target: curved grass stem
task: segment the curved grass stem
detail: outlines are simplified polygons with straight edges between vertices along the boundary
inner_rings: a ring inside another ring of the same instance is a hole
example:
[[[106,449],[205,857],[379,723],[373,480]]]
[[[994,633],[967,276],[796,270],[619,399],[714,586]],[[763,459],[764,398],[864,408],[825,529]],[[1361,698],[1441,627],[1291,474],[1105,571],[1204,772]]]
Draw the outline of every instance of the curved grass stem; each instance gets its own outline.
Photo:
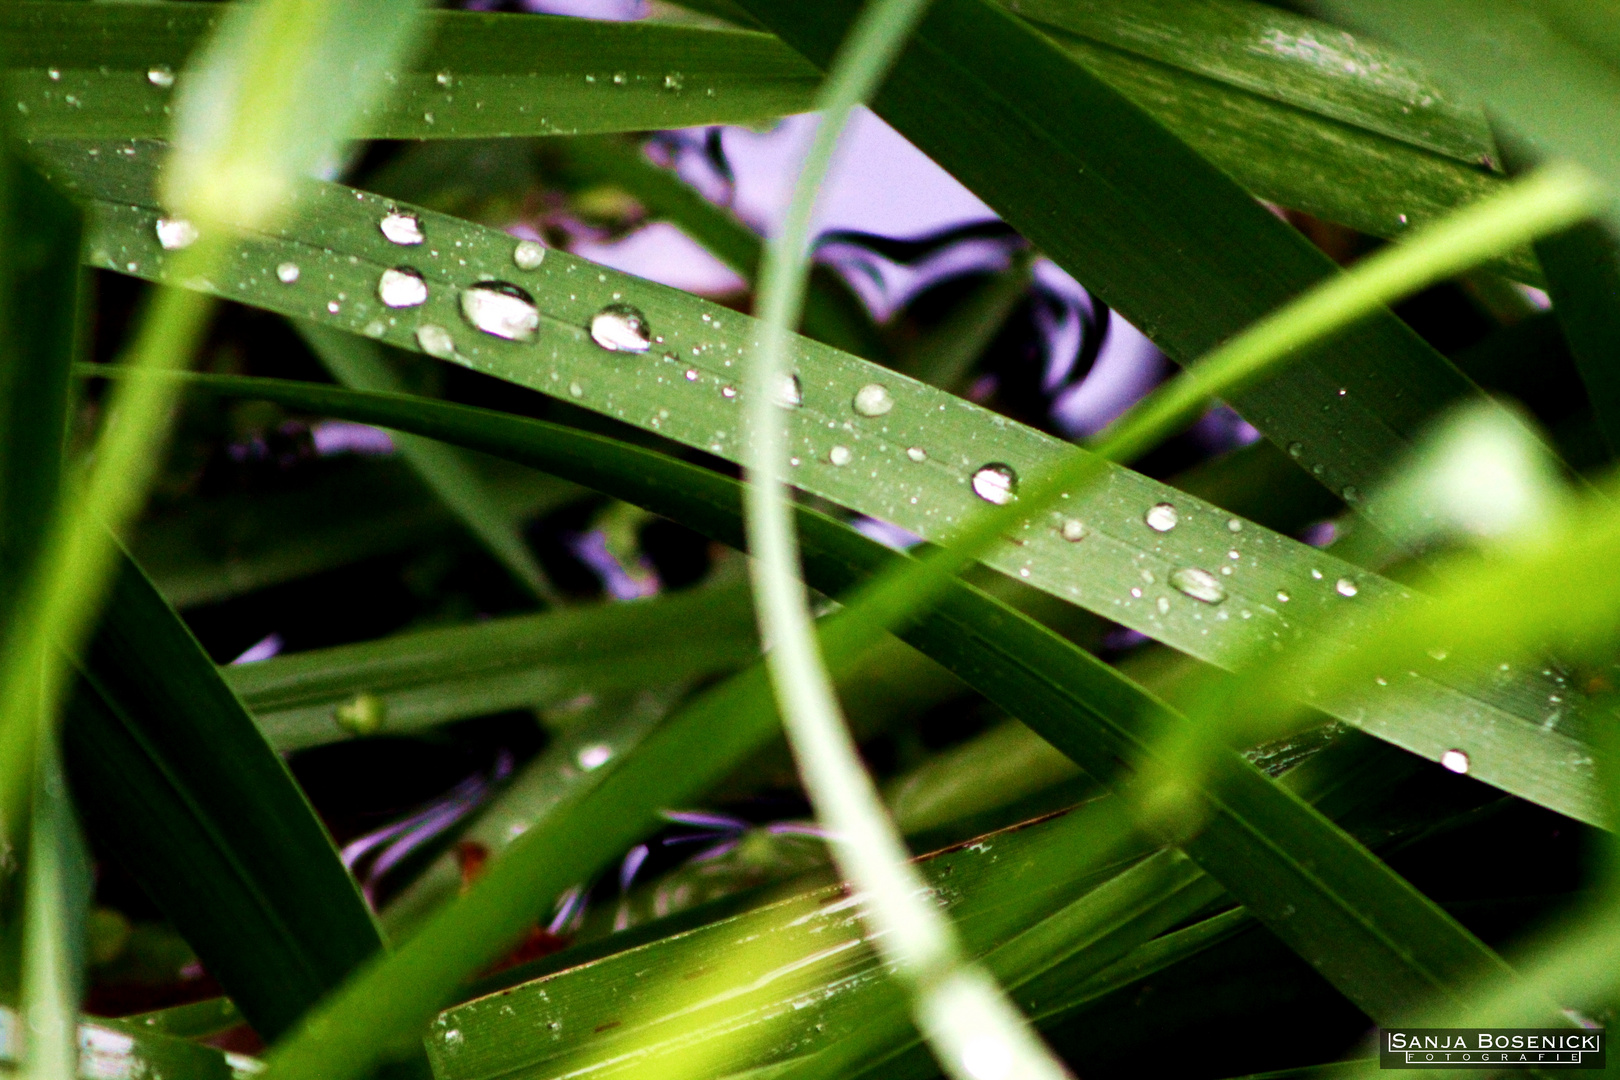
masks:
[[[789,377],[785,362],[788,328],[796,324],[808,276],[808,243],[816,196],[851,110],[873,92],[926,5],[926,0],[874,0],[863,11],[834,62],[819,98],[821,118],[798,180],[783,229],[768,249],[762,277],[760,342],[748,383],[749,484],[746,514],[761,635],[773,645],[767,659],[770,675],[798,767],[819,819],[833,833],[833,854],[842,872],[862,894],[876,944],[911,992],[913,1017],[947,1073],[963,1080],[992,1080],[999,1077],[1057,1078],[1066,1075],[987,974],[963,960],[953,929],[933,904],[857,755],[820,651],[799,570],[799,552],[784,480],[786,437],[776,389]]]

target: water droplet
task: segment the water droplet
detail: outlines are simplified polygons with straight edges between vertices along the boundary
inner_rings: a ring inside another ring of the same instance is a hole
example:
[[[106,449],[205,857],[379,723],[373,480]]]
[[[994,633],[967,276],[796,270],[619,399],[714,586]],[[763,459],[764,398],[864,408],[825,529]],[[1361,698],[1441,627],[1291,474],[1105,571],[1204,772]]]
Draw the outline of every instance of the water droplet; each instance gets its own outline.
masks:
[[[372,693],[361,693],[334,709],[334,718],[339,727],[358,736],[373,735],[382,729],[386,721],[387,708],[385,700]]]
[[[696,368],[687,368],[684,374],[687,381],[697,381],[700,374]]]
[[[1397,220],[1400,225],[1407,225],[1409,220],[1407,214],[1403,213],[1397,215]]]
[[[1458,774],[1468,774],[1470,767],[1470,760],[1468,754],[1460,749],[1448,749],[1441,755],[1440,764],[1448,770]]]
[[[829,461],[835,466],[844,466],[849,464],[853,457],[852,451],[847,447],[842,445],[834,445],[829,452]]]
[[[424,243],[425,237],[420,218],[413,214],[403,213],[396,210],[385,215],[379,223],[379,228],[386,239],[395,244],[403,246],[412,246]]]
[[[684,76],[679,72],[671,72],[664,75],[663,85],[666,90],[678,92],[684,88]]]
[[[389,308],[402,308],[418,306],[426,302],[428,295],[428,286],[420,272],[410,267],[403,266],[384,270],[379,278],[377,293],[380,300]]]
[[[1135,598],[1142,598],[1143,593],[1140,587],[1132,587],[1130,590],[1130,594]]]
[[[626,72],[617,72],[613,74],[612,79],[613,84],[617,86],[622,86],[626,84],[627,80]]]
[[[927,460],[927,453],[923,448],[914,446],[907,449],[906,452],[908,459],[915,463],[921,463]]]
[[[546,252],[545,246],[533,240],[522,240],[514,246],[512,258],[515,265],[522,270],[531,271],[540,267],[544,260]]]
[[[1065,541],[1076,542],[1083,540],[1089,535],[1089,531],[1082,521],[1074,518],[1065,518],[1059,529],[1060,534]]]
[[[618,303],[607,305],[593,316],[590,326],[590,333],[596,344],[609,351],[621,351],[639,353],[646,352],[651,346],[651,333],[644,315],[636,307]]]
[[[341,305],[337,300],[327,302],[326,308],[329,313],[335,315],[341,311]]]
[[[166,250],[176,250],[186,248],[196,241],[198,234],[196,227],[187,219],[160,217],[157,221],[155,227],[160,246]]]
[[[1175,528],[1179,521],[1179,513],[1173,504],[1167,503],[1158,503],[1151,507],[1144,516],[1145,523],[1155,531],[1163,533],[1168,532]]]
[[[860,388],[854,396],[853,405],[856,412],[863,416],[874,417],[886,414],[892,410],[895,402],[889,391],[882,384],[872,383]]]
[[[510,341],[527,342],[536,336],[539,324],[539,313],[531,295],[516,285],[499,281],[482,281],[463,290],[460,296],[461,313],[468,323],[484,333]]]
[[[448,330],[435,324],[423,324],[416,329],[415,336],[418,344],[428,355],[443,359],[453,359],[456,354],[455,344],[452,336]]]
[[[722,397],[728,400],[734,399],[737,395],[737,390],[732,386],[726,385],[721,388],[721,393]]]
[[[1360,498],[1360,494],[1358,488],[1352,485],[1346,485],[1342,491],[1342,497],[1345,502],[1353,505],[1359,502]]]
[[[1289,456],[1297,459],[1302,455],[1304,448],[1302,443],[1297,441],[1289,444],[1287,450]]]
[[[275,272],[279,281],[284,284],[292,284],[298,282],[300,275],[300,269],[295,263],[288,261],[278,265]]]
[[[48,78],[52,81],[59,81],[61,77],[61,73],[59,69],[53,67],[47,69]]]
[[[1227,527],[1230,532],[1235,533],[1241,532],[1243,528],[1243,524],[1241,520],[1236,518],[1230,518],[1227,523]]]
[[[794,374],[788,374],[781,379],[775,399],[777,405],[788,408],[797,408],[802,406],[803,402],[802,385],[798,375]]]
[[[1210,604],[1218,604],[1226,599],[1226,591],[1214,574],[1197,567],[1182,567],[1173,571],[1169,578],[1170,584],[1179,591],[1196,600]]]
[[[584,388],[577,380],[570,382],[567,389],[569,394],[576,399],[584,397]]]
[[[451,1029],[443,1033],[442,1040],[448,1047],[458,1047],[463,1043],[464,1039],[463,1033],[458,1029]]]
[[[150,84],[161,89],[169,89],[175,84],[175,75],[172,69],[165,65],[154,65],[148,69],[147,79]]]
[[[1349,598],[1356,596],[1358,592],[1358,588],[1355,582],[1348,578],[1341,577],[1336,583],[1335,588],[1339,595]]]
[[[1284,590],[1280,590],[1276,593],[1276,597],[1279,602],[1288,603],[1291,598],[1289,593]]]
[[[1162,615],[1167,615],[1170,610],[1170,603],[1168,598],[1162,596],[1156,599],[1156,605],[1158,612]]]
[[[444,70],[437,73],[435,78],[438,85],[445,87],[450,87],[452,80],[452,74],[448,70]]]
[[[1318,568],[1311,568],[1310,573],[1311,577],[1316,580],[1322,580],[1324,575]]]
[[[1015,499],[1018,482],[1016,472],[1008,465],[1001,463],[989,463],[979,468],[971,477],[971,486],[977,496],[995,505],[1006,505]]]
[[[1449,655],[1448,651],[1442,648],[1437,648],[1426,651],[1428,655],[1437,662],[1442,662],[1446,660]]]

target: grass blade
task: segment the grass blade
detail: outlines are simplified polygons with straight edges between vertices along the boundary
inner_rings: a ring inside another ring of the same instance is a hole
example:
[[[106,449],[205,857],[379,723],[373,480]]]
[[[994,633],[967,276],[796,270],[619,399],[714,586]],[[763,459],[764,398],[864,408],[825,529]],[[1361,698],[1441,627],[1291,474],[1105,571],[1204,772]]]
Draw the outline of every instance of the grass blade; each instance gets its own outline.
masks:
[[[83,930],[92,886],[89,856],[69,799],[56,745],[52,744],[40,754],[28,853],[22,968],[22,1014],[28,1022],[20,1073],[31,1080],[71,1080],[77,1075],[78,1051],[76,1024],[83,982]]]

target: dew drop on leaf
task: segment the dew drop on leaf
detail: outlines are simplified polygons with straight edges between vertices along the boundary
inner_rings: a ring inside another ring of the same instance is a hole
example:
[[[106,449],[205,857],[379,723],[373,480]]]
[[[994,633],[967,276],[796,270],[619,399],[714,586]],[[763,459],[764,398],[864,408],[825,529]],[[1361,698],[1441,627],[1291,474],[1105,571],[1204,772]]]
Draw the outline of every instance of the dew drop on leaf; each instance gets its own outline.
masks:
[[[460,296],[461,314],[471,326],[489,335],[512,341],[525,342],[535,339],[539,325],[539,313],[531,294],[516,285],[499,281],[483,281],[464,289]]]
[[[379,229],[385,238],[396,245],[411,246],[424,244],[425,238],[420,218],[413,214],[391,211],[383,217],[379,223]]]
[[[435,80],[439,86],[446,87],[450,87],[452,80],[452,74],[447,70],[436,73]]]
[[[605,306],[593,316],[590,326],[591,337],[597,345],[606,350],[640,353],[648,351],[652,343],[652,335],[646,319],[640,310],[628,304],[616,303]]]
[[[178,250],[190,246],[198,237],[198,230],[188,219],[160,217],[156,223],[156,234],[161,247],[167,250]]]
[[[276,268],[276,277],[282,284],[295,284],[300,278],[300,269],[297,264],[289,261],[280,263]]]
[[[147,79],[150,84],[161,89],[169,89],[175,84],[175,75],[172,69],[165,65],[154,65],[147,70]]]
[[[1448,749],[1441,755],[1440,764],[1448,770],[1458,774],[1468,774],[1470,767],[1470,760],[1468,754],[1460,749]]]
[[[578,751],[576,759],[580,768],[586,771],[591,771],[607,763],[613,756],[613,749],[606,744],[598,743],[585,746]]]
[[[927,460],[927,453],[922,447],[911,447],[906,450],[906,455],[912,462],[921,463]]]
[[[1076,542],[1083,540],[1089,535],[1089,531],[1082,521],[1074,518],[1065,518],[1059,528],[1060,534],[1065,541]]]
[[[665,89],[676,92],[681,91],[684,87],[684,76],[679,72],[669,72],[664,77],[663,84]]]
[[[1302,443],[1297,441],[1288,444],[1287,451],[1291,458],[1299,458],[1303,453],[1304,448]]]
[[[1158,503],[1151,507],[1144,516],[1144,522],[1155,531],[1163,533],[1173,530],[1179,522],[1179,514],[1175,506],[1169,503]]]
[[[428,355],[443,359],[453,359],[456,352],[455,344],[452,336],[448,330],[435,324],[423,324],[416,329],[415,336],[418,344]]]
[[[728,400],[734,399],[737,395],[736,389],[729,385],[721,387],[721,393],[722,397]]]
[[[1228,530],[1233,533],[1238,533],[1242,531],[1243,525],[1242,521],[1237,518],[1230,518],[1227,523]]]
[[[418,306],[426,302],[428,295],[428,286],[420,272],[410,267],[403,266],[383,270],[378,282],[377,294],[382,303],[391,308],[402,308]]]
[[[1179,591],[1196,600],[1210,604],[1218,604],[1226,599],[1226,592],[1216,576],[1206,570],[1196,567],[1184,567],[1174,570],[1169,577],[1170,584]]]
[[[1010,466],[1002,463],[989,463],[979,468],[972,476],[971,483],[974,492],[981,498],[995,505],[1004,505],[1011,502],[1016,496],[1018,480],[1016,473]]]
[[[1346,597],[1352,597],[1356,596],[1358,592],[1358,588],[1355,582],[1348,578],[1341,577],[1336,583],[1335,588],[1339,595]]]
[[[1170,610],[1170,603],[1168,598],[1162,596],[1156,599],[1157,609],[1161,615],[1167,615]]]
[[[856,412],[863,416],[874,417],[884,415],[891,411],[894,405],[894,400],[888,390],[882,384],[872,383],[859,388],[854,397],[853,406]]]
[[[1284,590],[1280,590],[1276,593],[1276,597],[1279,602],[1288,603],[1291,598],[1289,593]]]
[[[841,445],[834,445],[829,452],[829,460],[833,465],[841,467],[850,463],[853,458],[852,452],[848,447]]]
[[[515,265],[522,270],[531,271],[539,268],[545,259],[546,249],[542,244],[532,240],[522,240],[514,246],[512,257]]]
[[[797,408],[802,406],[803,402],[802,384],[798,374],[788,374],[782,378],[775,400],[778,405],[789,408]]]

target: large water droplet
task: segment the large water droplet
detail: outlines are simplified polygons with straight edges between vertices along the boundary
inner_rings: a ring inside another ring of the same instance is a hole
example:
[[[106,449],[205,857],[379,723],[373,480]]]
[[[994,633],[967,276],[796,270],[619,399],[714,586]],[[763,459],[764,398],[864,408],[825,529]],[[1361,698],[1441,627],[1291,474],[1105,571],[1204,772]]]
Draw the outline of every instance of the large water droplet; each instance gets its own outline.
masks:
[[[449,331],[443,327],[435,324],[423,324],[416,329],[415,336],[420,347],[429,355],[442,359],[454,359],[456,352],[455,343]]]
[[[1358,592],[1358,587],[1354,581],[1348,578],[1340,577],[1336,583],[1335,587],[1338,594],[1347,598],[1356,596]]]
[[[148,69],[147,76],[148,82],[152,85],[162,89],[169,89],[175,84],[175,75],[172,69],[165,65],[154,65]]]
[[[281,262],[276,268],[276,275],[279,281],[284,284],[295,284],[300,278],[300,269],[294,262]]]
[[[1089,535],[1089,531],[1082,521],[1074,518],[1065,518],[1059,528],[1060,534],[1065,541],[1076,542],[1083,540]]]
[[[1440,764],[1448,770],[1458,774],[1465,774],[1469,772],[1471,762],[1467,753],[1460,749],[1448,749],[1441,755]]]
[[[464,289],[460,296],[461,313],[470,325],[484,333],[511,341],[525,342],[535,339],[539,325],[539,313],[531,295],[516,285],[499,281],[483,281]]]
[[[384,270],[379,279],[377,290],[378,297],[387,307],[400,308],[418,306],[426,302],[428,295],[428,286],[420,272],[410,267],[403,266]]]
[[[1161,533],[1168,532],[1175,528],[1179,521],[1179,513],[1173,504],[1165,502],[1156,504],[1147,511],[1144,516],[1144,521],[1150,528]]]
[[[782,407],[793,408],[801,407],[803,403],[802,385],[798,374],[788,374],[781,379],[775,399],[776,403]]]
[[[628,304],[615,303],[607,305],[593,316],[590,326],[590,333],[596,344],[609,351],[619,351],[641,353],[648,351],[652,343],[652,335],[646,319],[640,310]]]
[[[412,246],[424,243],[425,237],[420,218],[413,214],[403,213],[396,210],[385,215],[379,223],[379,228],[386,239],[395,244],[403,246]]]
[[[849,464],[853,458],[852,452],[848,447],[841,445],[834,445],[829,452],[829,461],[835,466],[843,467]]]
[[[853,400],[853,406],[856,412],[863,416],[874,417],[884,415],[891,411],[894,405],[894,400],[887,388],[880,384],[872,383],[861,387],[856,393]]]
[[[157,237],[162,248],[166,250],[176,250],[188,247],[198,239],[198,231],[191,221],[181,218],[159,217],[155,227]]]
[[[1174,570],[1169,577],[1170,584],[1179,591],[1196,600],[1210,604],[1217,604],[1226,599],[1226,592],[1216,576],[1203,569],[1195,567],[1184,567]]]
[[[515,245],[512,256],[514,264],[519,268],[526,271],[531,271],[539,268],[545,259],[546,249],[542,244],[532,240],[523,240]]]
[[[1002,463],[989,463],[979,468],[971,477],[971,485],[975,494],[994,505],[1004,505],[1011,502],[1016,496],[1018,480],[1016,473],[1010,466]]]

